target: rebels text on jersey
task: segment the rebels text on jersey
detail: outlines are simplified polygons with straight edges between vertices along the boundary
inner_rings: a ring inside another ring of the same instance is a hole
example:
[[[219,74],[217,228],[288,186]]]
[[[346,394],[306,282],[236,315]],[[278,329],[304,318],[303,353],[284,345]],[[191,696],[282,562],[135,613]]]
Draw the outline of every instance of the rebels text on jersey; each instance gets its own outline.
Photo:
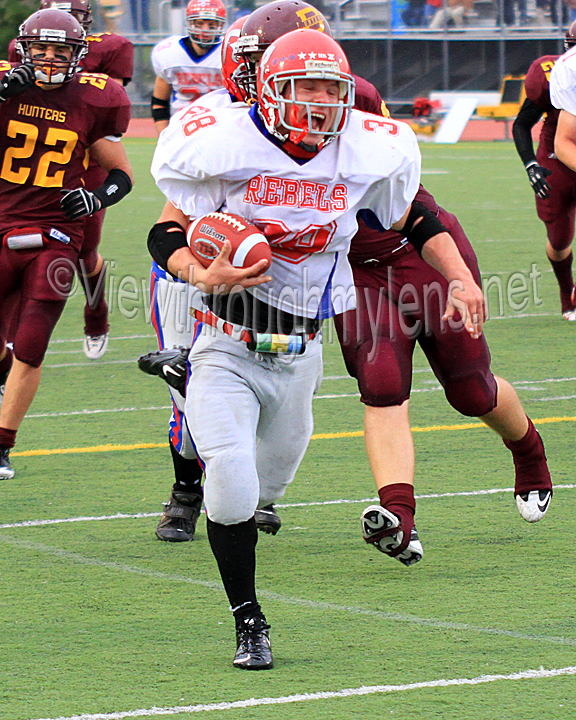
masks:
[[[220,108],[205,114],[183,111],[160,136],[151,170],[162,192],[189,217],[196,217],[220,209],[240,215],[261,228],[271,244],[273,253],[272,282],[250,291],[264,301],[297,315],[326,317],[353,307],[355,299],[347,293],[353,285],[350,267],[345,259],[351,239],[357,230],[356,212],[363,208],[371,209],[385,228],[401,218],[416,195],[420,177],[420,153],[414,133],[406,124],[354,110],[346,131],[310,161],[300,164],[280,149],[263,130],[254,109],[241,107]]]
[[[541,109],[546,115],[540,136],[540,142],[544,144],[545,150],[550,153],[554,153],[554,137],[558,121],[559,111],[552,104],[550,96],[550,77],[552,69],[559,56],[555,55],[546,55],[533,62],[529,69],[525,79],[525,85],[526,97]]]
[[[0,160],[0,234],[15,228],[27,226],[40,227],[48,233],[53,226],[71,238],[71,245],[80,248],[83,236],[84,218],[74,221],[67,219],[60,206],[61,190],[82,187],[86,169],[86,157],[89,146],[105,136],[122,134],[126,131],[130,117],[130,102],[123,88],[105,75],[79,73],[72,80],[57,88],[45,90],[33,85],[23,94],[10,98],[3,103],[0,115],[0,134],[3,150]],[[3,63],[0,67],[0,79],[10,68],[11,64]]]
[[[155,74],[172,87],[173,93],[171,104],[172,113],[181,108],[205,94],[223,86],[220,43],[211,48],[206,54],[198,57],[190,50],[187,44],[188,37],[171,36],[157,44],[152,50],[151,61]]]
[[[82,59],[81,70],[85,72],[106,74],[113,78],[123,80],[125,85],[133,78],[134,48],[132,43],[126,38],[115,33],[105,32],[88,35],[86,39],[88,46],[88,54]],[[21,58],[15,48],[15,40],[12,40],[9,46],[8,61],[15,63],[21,62]]]

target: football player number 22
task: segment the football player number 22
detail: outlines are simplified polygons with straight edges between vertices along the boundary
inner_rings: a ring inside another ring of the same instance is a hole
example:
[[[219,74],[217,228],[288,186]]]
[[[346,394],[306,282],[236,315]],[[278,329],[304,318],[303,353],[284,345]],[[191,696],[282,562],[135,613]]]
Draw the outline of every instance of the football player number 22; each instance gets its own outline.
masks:
[[[50,146],[56,146],[61,141],[65,144],[60,150],[48,151],[40,156],[32,185],[46,188],[63,187],[64,175],[64,169],[48,174],[51,163],[62,165],[68,164],[78,141],[78,133],[59,127],[49,127],[43,144]],[[8,126],[7,133],[8,137],[13,138],[24,136],[24,145],[6,148],[0,174],[2,179],[15,184],[25,184],[32,170],[30,167],[20,166],[16,171],[13,167],[14,160],[23,160],[31,157],[35,151],[39,131],[37,126],[15,120],[11,120]]]

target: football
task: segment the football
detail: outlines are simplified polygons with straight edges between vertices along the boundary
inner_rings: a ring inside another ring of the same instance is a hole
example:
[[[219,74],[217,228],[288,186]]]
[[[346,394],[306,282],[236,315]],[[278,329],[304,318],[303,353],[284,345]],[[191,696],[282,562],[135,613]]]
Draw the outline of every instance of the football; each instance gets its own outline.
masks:
[[[230,241],[232,248],[230,256],[230,261],[234,267],[241,268],[250,267],[260,260],[265,259],[269,262],[264,270],[268,268],[272,260],[272,254],[268,241],[258,228],[238,215],[218,212],[211,212],[192,221],[187,230],[187,240],[191,251],[204,267],[208,267],[219,254],[226,239]]]

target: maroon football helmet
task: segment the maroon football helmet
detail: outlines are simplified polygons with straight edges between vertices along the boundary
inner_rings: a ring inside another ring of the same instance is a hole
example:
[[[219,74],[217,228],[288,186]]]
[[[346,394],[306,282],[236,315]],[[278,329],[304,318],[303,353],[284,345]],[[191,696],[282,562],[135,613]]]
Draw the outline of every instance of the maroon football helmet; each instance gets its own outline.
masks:
[[[234,50],[238,58],[242,60],[246,68],[244,81],[248,84],[244,89],[252,99],[256,99],[256,89],[257,65],[264,51],[277,39],[287,33],[299,29],[309,29],[318,31],[332,37],[329,25],[325,17],[313,6],[302,0],[274,0],[251,13],[245,20],[241,33]]]
[[[55,9],[62,10],[71,14],[77,19],[88,34],[92,20],[91,4],[89,0],[41,0],[40,9]]]
[[[33,14],[20,26],[18,36],[16,40],[16,49],[22,57],[23,62],[30,63],[35,66],[37,80],[44,84],[60,84],[68,81],[74,76],[81,60],[87,52],[86,34],[83,28],[73,15],[65,11],[54,9],[44,9]],[[32,58],[31,45],[41,43],[69,46],[71,53],[70,60],[47,61]]]
[[[564,43],[564,47],[566,51],[570,50],[576,43],[576,20],[570,26],[566,32]]]

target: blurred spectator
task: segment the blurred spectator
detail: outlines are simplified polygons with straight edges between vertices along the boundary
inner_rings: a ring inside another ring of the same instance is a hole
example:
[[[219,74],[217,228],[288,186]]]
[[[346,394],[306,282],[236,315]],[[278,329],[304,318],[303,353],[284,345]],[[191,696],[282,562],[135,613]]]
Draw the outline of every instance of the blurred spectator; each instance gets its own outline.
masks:
[[[430,4],[439,8],[432,20],[429,28],[438,30],[447,27],[456,27],[461,28],[464,24],[464,19],[467,13],[473,9],[474,0],[445,0],[445,2],[434,0]]]
[[[426,12],[427,0],[409,0],[406,9],[401,12],[401,16],[402,20],[407,27],[418,27],[426,25]]]
[[[502,0],[503,4],[503,13],[502,18],[505,25],[510,26],[515,24],[516,17],[515,16],[515,2],[517,5],[519,16],[518,20],[520,25],[524,25],[528,24],[526,8],[526,0]]]
[[[137,32],[150,33],[149,7],[149,0],[130,0],[130,8],[133,31]]]
[[[107,32],[116,32],[116,28],[117,20],[123,15],[124,11],[122,7],[122,0],[98,0],[105,23]]]

